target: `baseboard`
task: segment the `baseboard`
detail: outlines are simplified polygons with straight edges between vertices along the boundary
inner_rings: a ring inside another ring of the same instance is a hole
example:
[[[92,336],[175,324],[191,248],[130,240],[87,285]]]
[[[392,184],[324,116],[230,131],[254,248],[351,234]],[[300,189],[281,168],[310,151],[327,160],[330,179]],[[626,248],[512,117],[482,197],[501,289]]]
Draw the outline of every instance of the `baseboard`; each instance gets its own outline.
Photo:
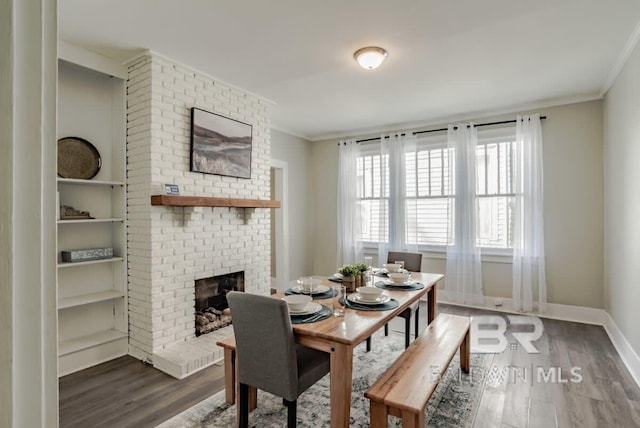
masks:
[[[544,318],[598,325],[604,328],[616,350],[624,363],[636,384],[640,387],[640,357],[635,351],[619,329],[615,322],[608,312],[602,309],[550,303],[547,304],[547,308],[544,312],[534,311],[524,313],[513,309],[512,298],[484,297],[484,305],[467,305],[447,300],[439,296],[438,303],[489,310],[505,313],[536,316]],[[494,305],[497,299],[503,303],[498,306]]]
[[[636,383],[640,386],[640,358],[624,336],[611,316],[605,311],[606,316],[603,326],[617,351]]]

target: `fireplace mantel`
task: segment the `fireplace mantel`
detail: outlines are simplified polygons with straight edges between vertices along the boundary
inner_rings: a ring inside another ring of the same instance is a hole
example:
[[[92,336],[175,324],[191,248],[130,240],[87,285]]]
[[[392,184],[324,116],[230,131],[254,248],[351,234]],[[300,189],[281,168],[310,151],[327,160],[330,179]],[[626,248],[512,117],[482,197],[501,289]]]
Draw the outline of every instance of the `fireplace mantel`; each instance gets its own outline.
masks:
[[[231,198],[223,198],[196,196],[157,195],[151,195],[151,205],[156,206],[191,207],[224,207],[247,208],[281,208],[281,202],[276,200],[249,199]]]

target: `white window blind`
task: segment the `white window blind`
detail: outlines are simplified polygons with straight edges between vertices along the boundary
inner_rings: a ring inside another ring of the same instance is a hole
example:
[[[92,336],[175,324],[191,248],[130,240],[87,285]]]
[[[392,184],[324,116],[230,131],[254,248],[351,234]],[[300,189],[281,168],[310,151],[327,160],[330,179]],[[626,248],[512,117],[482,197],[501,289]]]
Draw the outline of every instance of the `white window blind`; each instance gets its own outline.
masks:
[[[449,181],[449,149],[444,147],[427,149],[420,149],[416,152],[406,153],[406,210],[408,214],[407,225],[407,243],[414,245],[434,245],[443,246],[448,244],[448,217],[453,201],[453,194]]]
[[[417,151],[405,153],[406,171],[406,192],[405,199],[407,216],[406,229],[406,242],[411,245],[426,246],[444,246],[453,244],[455,238],[448,228],[454,223],[447,218],[454,213],[454,191],[455,165],[449,166],[452,154],[443,140],[431,140],[419,144]],[[477,196],[478,220],[477,245],[486,248],[508,249],[512,247],[512,207],[514,196],[512,175],[514,142],[512,137],[500,137],[485,138],[481,138],[476,150]],[[388,157],[372,153],[362,155],[358,160],[358,194],[361,212],[362,230],[358,237],[360,241],[375,243],[388,241],[389,231],[389,178],[387,165]]]
[[[498,142],[482,142],[477,146],[476,153],[477,191],[479,215],[478,220],[477,245],[481,247],[492,248],[512,248],[512,204],[514,194],[512,189],[513,141],[500,141]]]
[[[358,193],[361,215],[361,224],[362,230],[357,239],[366,242],[388,242],[389,199],[389,177],[387,165],[388,161],[388,156],[382,156],[379,154],[369,154],[359,157],[357,165]]]

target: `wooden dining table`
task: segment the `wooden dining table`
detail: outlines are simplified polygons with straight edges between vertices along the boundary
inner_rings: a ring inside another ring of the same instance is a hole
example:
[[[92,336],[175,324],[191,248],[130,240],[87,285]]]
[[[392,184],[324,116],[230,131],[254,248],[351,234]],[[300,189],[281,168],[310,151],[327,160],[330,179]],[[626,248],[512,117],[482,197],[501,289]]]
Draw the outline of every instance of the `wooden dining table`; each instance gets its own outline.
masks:
[[[426,294],[428,298],[428,308],[427,319],[429,324],[436,317],[436,285],[444,276],[440,274],[413,272],[412,279],[423,284],[425,288],[418,290],[385,290],[390,297],[398,301],[399,307],[384,311],[364,311],[346,307],[343,316],[330,318],[314,323],[293,324],[292,326],[296,340],[299,344],[326,352],[330,354],[330,396],[331,428],[349,427],[354,348],[364,341]],[[236,394],[228,388],[235,388],[235,366],[235,341],[231,338],[217,343],[225,349],[225,383],[227,390],[227,402],[233,402]],[[331,308],[337,298],[316,301]],[[328,280],[324,280],[324,285],[336,285]],[[375,282],[385,279],[377,276]],[[281,294],[274,294],[276,298],[284,296]]]

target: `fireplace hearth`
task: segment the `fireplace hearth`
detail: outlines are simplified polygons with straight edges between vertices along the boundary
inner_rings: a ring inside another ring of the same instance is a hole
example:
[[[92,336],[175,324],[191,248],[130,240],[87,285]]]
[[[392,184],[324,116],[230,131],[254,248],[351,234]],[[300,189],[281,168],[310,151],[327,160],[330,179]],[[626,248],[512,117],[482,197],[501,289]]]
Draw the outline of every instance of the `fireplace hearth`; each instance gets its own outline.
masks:
[[[226,297],[227,293],[231,291],[244,291],[244,271],[199,279],[195,281],[195,334],[198,336],[211,332],[231,324],[231,318]]]

